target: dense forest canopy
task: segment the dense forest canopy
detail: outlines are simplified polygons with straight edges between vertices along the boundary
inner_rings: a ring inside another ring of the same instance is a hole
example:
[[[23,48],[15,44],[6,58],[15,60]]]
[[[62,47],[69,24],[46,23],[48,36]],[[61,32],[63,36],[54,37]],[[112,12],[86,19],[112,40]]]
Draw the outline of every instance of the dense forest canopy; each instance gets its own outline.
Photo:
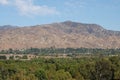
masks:
[[[118,56],[115,56],[113,57],[94,58],[66,58],[60,59],[56,58],[46,59],[42,58],[30,60],[29,61],[11,60],[4,60],[6,61],[1,60],[0,63],[0,80],[119,80],[120,78],[120,57]]]

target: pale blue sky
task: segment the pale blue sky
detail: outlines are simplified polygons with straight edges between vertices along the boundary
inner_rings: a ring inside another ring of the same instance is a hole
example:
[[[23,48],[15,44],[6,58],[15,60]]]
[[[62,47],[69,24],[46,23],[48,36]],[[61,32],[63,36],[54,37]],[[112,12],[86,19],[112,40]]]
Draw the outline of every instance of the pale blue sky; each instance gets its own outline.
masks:
[[[80,22],[87,23],[95,23],[100,25],[107,29],[115,30],[119,30],[120,32],[120,0],[0,0],[0,25],[10,25],[25,26],[42,24],[46,24],[56,22],[62,22],[68,20]]]

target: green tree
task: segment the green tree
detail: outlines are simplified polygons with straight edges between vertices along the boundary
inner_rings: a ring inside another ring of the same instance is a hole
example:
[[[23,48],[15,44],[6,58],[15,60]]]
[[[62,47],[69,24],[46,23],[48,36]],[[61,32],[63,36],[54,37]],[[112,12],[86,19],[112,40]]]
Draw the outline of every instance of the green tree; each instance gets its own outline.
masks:
[[[38,79],[39,80],[47,80],[47,77],[45,71],[42,69],[41,69],[37,71],[36,70],[35,75]]]
[[[71,74],[69,72],[65,72],[62,68],[62,70],[58,70],[55,75],[54,80],[73,80]]]
[[[107,60],[103,59],[98,61],[97,61],[95,65],[95,74],[96,80],[111,80],[112,78],[112,70],[111,72],[112,69],[111,62]]]

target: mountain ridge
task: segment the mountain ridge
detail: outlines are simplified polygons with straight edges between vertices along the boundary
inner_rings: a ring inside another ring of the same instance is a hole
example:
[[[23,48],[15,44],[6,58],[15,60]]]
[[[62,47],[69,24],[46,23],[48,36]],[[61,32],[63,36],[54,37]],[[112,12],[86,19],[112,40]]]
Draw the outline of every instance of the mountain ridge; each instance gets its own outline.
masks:
[[[30,47],[37,48],[47,48],[51,47],[60,48],[82,48],[80,47],[89,48],[120,48],[120,31],[114,31],[105,29],[101,26],[96,24],[88,24],[76,22],[69,21],[65,21],[65,22],[56,23],[48,24],[38,25],[30,27],[16,27],[4,29],[0,29],[0,49],[8,49],[10,48],[15,49],[32,48]]]

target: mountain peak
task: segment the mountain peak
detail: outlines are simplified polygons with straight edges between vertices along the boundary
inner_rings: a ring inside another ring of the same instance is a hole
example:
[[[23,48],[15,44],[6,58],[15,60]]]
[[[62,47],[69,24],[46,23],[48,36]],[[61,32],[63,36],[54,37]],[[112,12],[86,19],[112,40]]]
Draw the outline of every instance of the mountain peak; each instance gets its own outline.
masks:
[[[74,21],[68,20],[63,22],[61,23],[72,23]]]
[[[63,24],[67,24],[65,25],[73,24],[77,24],[79,22],[75,22],[73,21],[68,20],[60,23]]]
[[[95,24],[89,24],[77,22],[69,21],[65,21],[57,24],[59,24],[59,28],[56,24],[55,26],[59,29],[62,29],[64,32],[69,33],[90,33],[99,32],[100,33],[105,30],[102,26]]]
[[[97,24],[92,24],[84,23],[76,22],[68,20],[68,21],[61,22],[60,24],[68,25],[70,27],[83,26],[87,28],[87,27],[91,28],[95,28],[104,29],[103,27]]]

